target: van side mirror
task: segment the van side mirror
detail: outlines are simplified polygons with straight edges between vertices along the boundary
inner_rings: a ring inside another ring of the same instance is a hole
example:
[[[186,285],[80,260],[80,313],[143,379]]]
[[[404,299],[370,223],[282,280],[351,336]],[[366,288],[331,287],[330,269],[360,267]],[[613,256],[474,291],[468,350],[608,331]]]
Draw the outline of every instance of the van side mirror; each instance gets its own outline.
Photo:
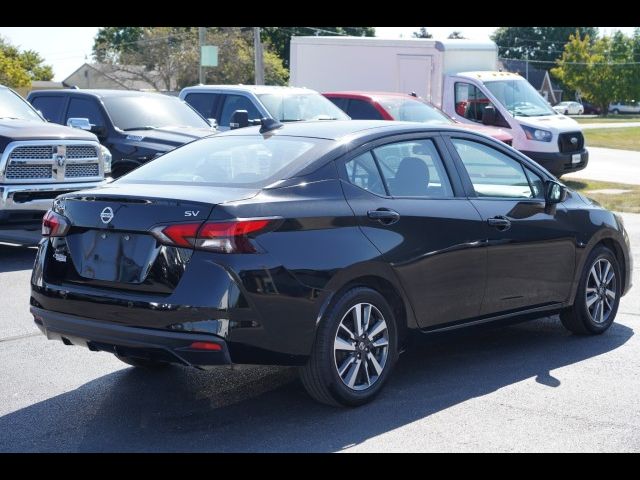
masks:
[[[91,131],[92,126],[91,125],[88,118],[69,118],[67,121],[67,126],[72,128],[76,128],[88,131]]]
[[[488,105],[483,108],[482,121],[483,125],[496,125],[497,115],[494,105]]]
[[[558,182],[554,181],[547,181],[545,184],[545,201],[547,205],[552,205],[563,202],[567,196],[567,188],[563,185]]]
[[[235,110],[231,116],[230,121],[230,129],[234,129],[247,127],[249,124],[249,118],[247,110]]]

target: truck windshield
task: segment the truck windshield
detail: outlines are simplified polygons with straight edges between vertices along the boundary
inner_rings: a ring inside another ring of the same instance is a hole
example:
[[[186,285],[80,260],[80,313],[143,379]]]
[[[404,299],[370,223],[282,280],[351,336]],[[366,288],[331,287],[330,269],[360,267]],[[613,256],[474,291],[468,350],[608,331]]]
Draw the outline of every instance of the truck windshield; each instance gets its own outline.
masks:
[[[179,99],[161,94],[151,95],[109,96],[103,98],[104,105],[115,126],[125,131],[141,129],[152,129],[170,126],[183,126],[199,128],[210,128],[209,124],[187,104]]]
[[[544,99],[531,85],[528,81],[523,79],[519,80],[505,80],[486,82],[485,84],[488,89],[509,112],[514,116],[523,116],[523,117],[556,115],[557,114]]]
[[[29,104],[18,95],[9,89],[0,88],[0,119],[8,119],[27,120],[45,122],[34,110]]]
[[[383,99],[378,99],[378,101],[388,113],[392,116],[394,120],[401,121],[421,122],[430,124],[449,125],[454,123],[450,118],[435,108],[421,101],[407,98],[385,98]]]
[[[258,95],[260,100],[273,118],[283,122],[292,121],[319,120],[348,120],[349,116],[347,115],[324,96],[318,93],[288,94],[262,94]]]

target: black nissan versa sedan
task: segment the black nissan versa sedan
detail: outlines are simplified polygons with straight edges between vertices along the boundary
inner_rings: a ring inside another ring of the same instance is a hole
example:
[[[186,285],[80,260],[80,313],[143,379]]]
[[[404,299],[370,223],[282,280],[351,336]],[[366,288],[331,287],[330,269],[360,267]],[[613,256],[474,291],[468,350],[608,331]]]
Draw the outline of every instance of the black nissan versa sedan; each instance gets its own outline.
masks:
[[[630,288],[632,267],[628,239],[621,218],[562,185],[537,164],[502,142],[455,127],[379,121],[304,122],[284,125],[265,119],[262,126],[235,130],[188,143],[102,188],[61,195],[43,220],[43,235],[32,276],[31,311],[38,326],[50,339],[112,353],[130,365],[152,368],[174,363],[202,368],[229,363],[299,365],[303,384],[314,399],[331,405],[361,405],[378,393],[390,375],[409,331],[435,332],[504,319],[522,319],[559,312],[563,325],[576,334],[599,334],[611,327],[621,298]]]

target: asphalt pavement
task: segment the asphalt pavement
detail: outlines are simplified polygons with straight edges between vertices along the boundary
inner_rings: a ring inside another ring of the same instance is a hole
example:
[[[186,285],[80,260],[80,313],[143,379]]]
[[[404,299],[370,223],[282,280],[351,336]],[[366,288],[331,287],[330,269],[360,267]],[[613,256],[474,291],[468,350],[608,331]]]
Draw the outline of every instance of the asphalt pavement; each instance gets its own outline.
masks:
[[[636,287],[623,298],[616,322],[605,335],[584,338],[566,333],[555,316],[517,325],[477,330],[420,339],[401,357],[391,381],[374,403],[355,409],[336,409],[317,404],[306,395],[292,368],[266,367],[222,368],[204,372],[174,366],[163,372],[144,372],[127,366],[110,355],[46,340],[36,329],[28,312],[29,277],[35,251],[0,246],[0,452],[211,451],[302,451],[309,452],[360,451],[367,452],[432,451],[640,451],[640,339],[633,333],[640,323],[639,266],[634,273]],[[632,238],[636,266],[640,265],[640,215],[624,214],[625,222]]]

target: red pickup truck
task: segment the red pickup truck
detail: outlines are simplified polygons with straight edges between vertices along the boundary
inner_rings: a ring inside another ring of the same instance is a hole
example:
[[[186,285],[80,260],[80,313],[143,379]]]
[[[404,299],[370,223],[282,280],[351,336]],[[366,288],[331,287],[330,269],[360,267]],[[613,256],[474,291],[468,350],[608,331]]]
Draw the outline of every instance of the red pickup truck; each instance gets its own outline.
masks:
[[[449,117],[443,112],[421,98],[408,94],[389,92],[342,91],[340,92],[326,92],[322,94],[344,111],[353,119],[368,119],[391,120],[423,122],[433,124],[452,124],[487,135],[511,145],[513,138],[507,131],[501,128],[479,125],[475,125],[457,122]]]

